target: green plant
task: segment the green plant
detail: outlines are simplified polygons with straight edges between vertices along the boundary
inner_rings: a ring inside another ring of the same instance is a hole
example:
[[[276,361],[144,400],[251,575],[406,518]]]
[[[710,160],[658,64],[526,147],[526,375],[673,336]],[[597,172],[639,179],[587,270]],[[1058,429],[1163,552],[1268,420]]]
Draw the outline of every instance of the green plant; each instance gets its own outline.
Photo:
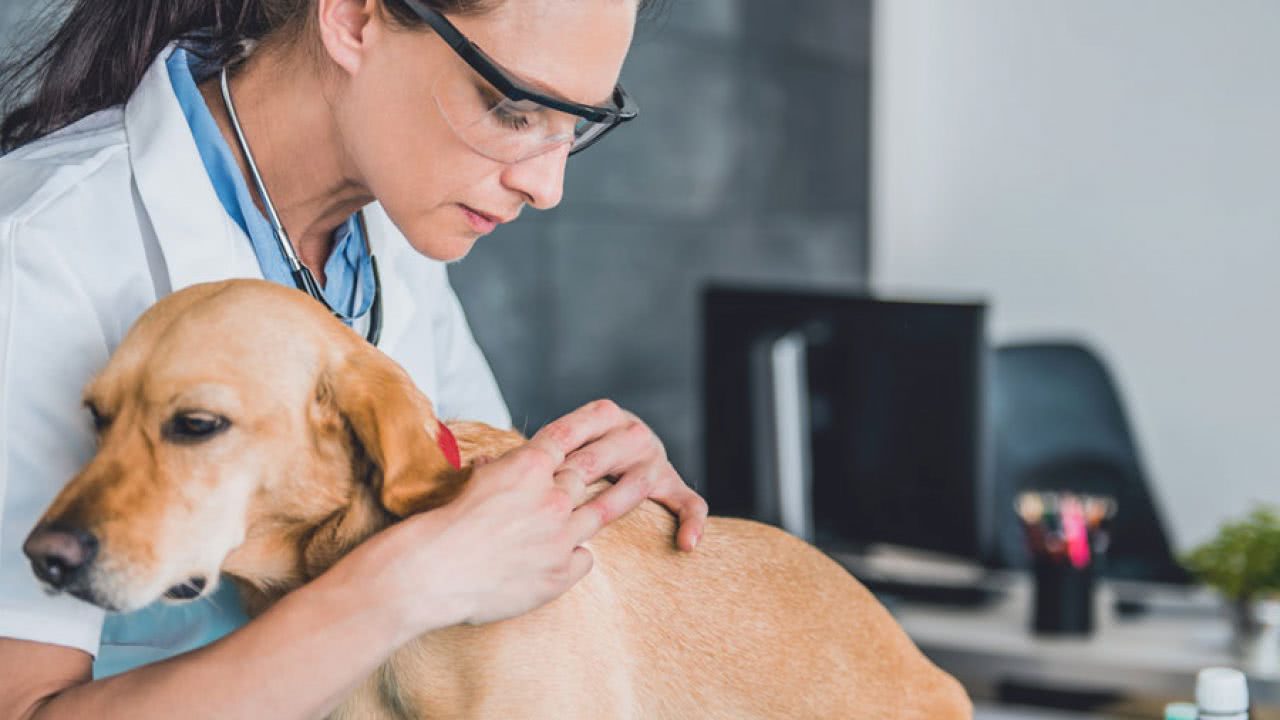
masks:
[[[1280,591],[1280,514],[1273,506],[1261,506],[1253,511],[1246,519],[1223,524],[1214,538],[1183,556],[1182,563],[1198,580],[1218,590],[1231,600],[1250,600],[1260,595]]]

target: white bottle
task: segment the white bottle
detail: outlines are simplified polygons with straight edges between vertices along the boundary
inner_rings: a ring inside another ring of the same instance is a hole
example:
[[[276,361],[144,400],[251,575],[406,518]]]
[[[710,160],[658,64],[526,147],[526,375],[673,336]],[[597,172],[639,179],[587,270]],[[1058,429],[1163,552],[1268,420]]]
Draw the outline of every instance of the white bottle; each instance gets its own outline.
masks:
[[[1200,671],[1197,678],[1196,691],[1196,702],[1201,720],[1248,720],[1249,699],[1246,678],[1242,672],[1233,668],[1211,667]]]

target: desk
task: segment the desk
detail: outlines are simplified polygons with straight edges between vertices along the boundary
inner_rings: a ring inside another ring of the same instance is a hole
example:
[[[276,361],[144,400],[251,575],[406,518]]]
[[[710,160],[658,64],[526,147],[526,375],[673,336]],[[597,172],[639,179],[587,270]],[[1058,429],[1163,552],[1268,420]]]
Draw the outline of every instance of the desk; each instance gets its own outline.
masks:
[[[979,704],[975,706],[973,720],[1114,720],[1115,716],[1110,716],[1094,714],[1082,714],[1022,707],[1004,707],[984,706]],[[1162,717],[1160,713],[1148,716],[1154,720],[1158,720]]]
[[[1230,628],[1225,618],[1212,615],[1212,602],[1205,597],[1190,611],[1157,610],[1132,618],[1118,618],[1111,610],[1112,589],[1105,587],[1100,591],[1095,634],[1088,639],[1049,639],[1032,635],[1028,630],[1031,600],[1030,581],[1023,575],[1006,576],[1007,595],[991,605],[975,609],[949,608],[916,604],[889,604],[890,609],[919,647],[939,665],[962,681],[978,699],[1001,682],[1014,682],[1056,689],[1114,693],[1137,701],[1146,717],[1158,717],[1164,701],[1192,699],[1198,669],[1216,664],[1237,667],[1248,673],[1251,696],[1256,706],[1280,706],[1280,673],[1260,673],[1246,666],[1230,649]],[[1265,709],[1253,717],[1276,717]]]

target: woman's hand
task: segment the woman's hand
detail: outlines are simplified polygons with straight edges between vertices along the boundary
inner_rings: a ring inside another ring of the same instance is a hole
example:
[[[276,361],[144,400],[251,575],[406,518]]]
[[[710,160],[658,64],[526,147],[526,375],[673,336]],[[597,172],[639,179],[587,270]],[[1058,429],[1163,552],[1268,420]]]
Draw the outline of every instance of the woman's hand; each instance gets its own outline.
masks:
[[[606,516],[587,506],[577,509],[570,495],[554,481],[554,471],[563,463],[567,451],[548,437],[536,437],[524,445],[478,467],[459,496],[443,507],[407,519],[376,535],[346,558],[356,565],[345,580],[375,597],[391,598],[393,612],[404,621],[405,640],[428,630],[460,623],[479,624],[515,617],[559,596],[589,572],[594,560],[583,544],[604,526]]]
[[[567,457],[556,472],[556,480],[577,503],[581,501],[586,486],[603,477],[612,476],[617,478],[615,485],[581,508],[599,513],[601,527],[625,514],[647,498],[655,500],[676,514],[679,520],[677,544],[682,550],[692,551],[703,533],[708,511],[706,501],[686,485],[669,461],[663,444],[645,423],[610,400],[598,400],[552,422],[537,433],[533,438],[552,440],[557,447],[566,448]]]
[[[650,497],[676,512],[680,519],[679,546],[691,550],[702,533],[707,513],[706,503],[683,483],[668,461],[661,443],[644,424],[609,401],[596,401],[547,425],[526,444],[476,468],[461,494],[446,506],[404,520],[361,545],[331,570],[337,587],[359,587],[362,597],[386,598],[404,641],[429,630],[461,623],[479,624],[510,618],[541,606],[562,594],[590,571],[594,559],[582,543]],[[619,478],[615,485],[581,506],[588,483],[608,475]]]

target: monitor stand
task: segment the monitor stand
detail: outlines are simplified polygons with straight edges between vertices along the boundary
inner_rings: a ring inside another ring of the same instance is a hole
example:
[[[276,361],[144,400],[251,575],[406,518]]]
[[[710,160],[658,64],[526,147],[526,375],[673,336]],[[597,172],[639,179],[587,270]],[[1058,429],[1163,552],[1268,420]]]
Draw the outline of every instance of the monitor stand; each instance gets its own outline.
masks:
[[[810,413],[806,336],[802,330],[794,330],[778,336],[763,339],[752,348],[750,367],[752,378],[752,404],[756,518],[778,526],[809,543],[813,541],[812,479],[809,417]]]

